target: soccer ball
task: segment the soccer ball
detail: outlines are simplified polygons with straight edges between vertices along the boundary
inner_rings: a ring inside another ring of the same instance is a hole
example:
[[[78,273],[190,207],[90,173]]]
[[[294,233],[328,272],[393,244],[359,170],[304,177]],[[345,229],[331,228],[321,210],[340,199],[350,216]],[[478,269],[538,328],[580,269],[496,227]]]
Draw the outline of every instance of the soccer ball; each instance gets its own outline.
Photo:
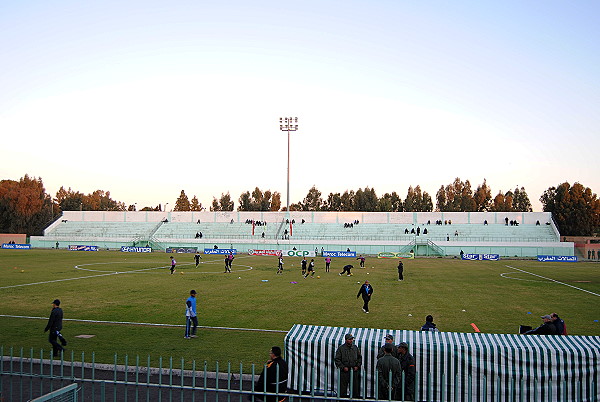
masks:
[[[317,276],[317,279],[320,279],[320,276]]]
[[[181,275],[185,274],[183,273],[185,272],[180,272]]]

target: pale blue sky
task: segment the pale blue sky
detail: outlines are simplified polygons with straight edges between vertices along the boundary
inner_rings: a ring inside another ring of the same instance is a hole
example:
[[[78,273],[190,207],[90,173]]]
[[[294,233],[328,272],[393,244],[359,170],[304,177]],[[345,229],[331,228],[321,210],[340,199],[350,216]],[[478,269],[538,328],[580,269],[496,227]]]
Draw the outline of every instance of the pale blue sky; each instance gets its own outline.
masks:
[[[578,181],[600,192],[600,79],[600,3],[596,1],[495,2],[387,1],[217,2],[195,1],[163,2],[0,1],[0,135],[2,139],[0,178],[18,179],[26,173],[41,177],[52,195],[62,185],[82,191],[109,190],[115,199],[140,206],[173,203],[182,189],[208,206],[213,197],[229,190],[236,202],[240,192],[258,187],[280,191],[285,202],[286,176],[286,136],[279,131],[278,116],[299,116],[301,129],[292,136],[291,202],[300,201],[313,183],[325,194],[370,186],[380,195],[393,190],[405,197],[407,186],[420,184],[431,195],[458,176],[477,185],[486,178],[494,194],[519,186],[526,187],[536,210],[540,210],[538,198],[545,189],[566,180]]]

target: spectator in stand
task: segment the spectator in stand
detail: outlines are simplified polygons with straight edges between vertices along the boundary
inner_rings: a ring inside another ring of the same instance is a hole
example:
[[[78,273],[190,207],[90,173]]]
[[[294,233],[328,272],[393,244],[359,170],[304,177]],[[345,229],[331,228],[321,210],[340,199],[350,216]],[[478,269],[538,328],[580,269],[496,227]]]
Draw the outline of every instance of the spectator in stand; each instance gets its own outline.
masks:
[[[456,229],[454,236],[457,237],[459,236],[459,234],[457,230]]]
[[[488,225],[488,221],[486,220],[484,220],[484,225]]]
[[[421,327],[421,331],[426,331],[439,332],[439,329],[435,326],[437,325],[433,322],[433,318],[432,315],[428,315],[427,317],[426,315],[426,320],[425,324]]]
[[[409,231],[407,227],[405,230],[405,234],[409,234]]]
[[[556,328],[558,335],[568,335],[566,327],[566,325],[562,319],[555,313],[552,313],[551,316],[553,322]]]
[[[538,219],[536,222],[536,226],[540,226],[540,223]]]
[[[416,235],[419,236],[420,236],[420,231],[421,231],[419,226],[418,228],[417,226]]]
[[[427,228],[424,228],[423,233],[425,235],[429,234],[428,233],[428,232]]]
[[[556,326],[554,324],[550,315],[542,315],[543,324],[536,328],[525,332],[525,335],[530,335],[534,334],[541,335],[556,335],[558,334]]]
[[[415,230],[416,229],[412,228],[410,233],[413,234],[415,234]]]

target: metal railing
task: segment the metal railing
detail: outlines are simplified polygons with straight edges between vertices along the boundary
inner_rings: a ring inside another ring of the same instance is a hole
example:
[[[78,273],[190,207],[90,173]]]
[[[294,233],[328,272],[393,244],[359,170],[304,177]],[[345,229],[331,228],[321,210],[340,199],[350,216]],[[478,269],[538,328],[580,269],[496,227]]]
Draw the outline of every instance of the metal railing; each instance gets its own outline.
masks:
[[[158,367],[152,367],[150,355],[143,364],[139,356],[130,359],[128,354],[121,358],[123,364],[118,364],[119,359],[116,353],[112,364],[97,363],[93,352],[90,361],[86,362],[83,351],[79,362],[75,360],[74,352],[70,352],[70,360],[66,360],[64,355],[58,360],[54,360],[41,349],[37,359],[32,348],[27,358],[22,347],[16,356],[12,347],[8,349],[9,355],[4,357],[4,347],[0,347],[0,400],[31,400],[72,384],[77,388],[77,399],[97,401],[182,400],[223,401],[278,401],[286,399],[291,402],[357,400],[476,401],[520,401],[527,400],[555,402],[570,401],[599,401],[597,381],[593,378],[585,380],[512,377],[475,378],[442,373],[440,378],[434,378],[431,373],[422,374],[416,373],[414,383],[407,382],[404,372],[393,390],[380,383],[378,370],[374,372],[373,384],[367,384],[367,375],[362,367],[359,373],[358,396],[354,390],[354,375],[349,376],[348,396],[343,398],[339,396],[341,376],[337,374],[335,384],[318,383],[316,372],[306,374],[308,378],[299,378],[300,389],[279,389],[279,383],[285,388],[285,380],[280,381],[278,371],[274,387],[268,387],[266,375],[260,384],[258,372],[266,369],[266,365],[244,367],[240,362],[239,371],[229,362],[221,372],[219,362],[214,362],[214,371],[208,371],[208,362],[198,365],[195,360],[186,363],[182,357],[179,362],[171,357],[158,359]],[[387,379],[387,384],[393,384],[390,374]],[[316,384],[324,385],[321,389]]]

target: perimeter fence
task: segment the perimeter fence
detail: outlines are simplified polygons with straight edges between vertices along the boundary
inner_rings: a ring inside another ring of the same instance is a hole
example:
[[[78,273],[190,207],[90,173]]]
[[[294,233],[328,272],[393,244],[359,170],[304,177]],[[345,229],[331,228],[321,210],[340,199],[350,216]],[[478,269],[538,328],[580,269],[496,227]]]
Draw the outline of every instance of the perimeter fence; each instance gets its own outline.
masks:
[[[41,349],[37,355],[32,348],[26,354],[22,347],[15,353],[14,348],[0,347],[0,401],[172,401],[240,401],[276,401],[305,402],[369,400],[374,401],[404,400],[427,401],[542,401],[586,401],[599,402],[597,381],[577,385],[575,393],[567,392],[567,387],[560,383],[539,382],[539,390],[532,395],[521,394],[518,390],[519,378],[511,378],[508,382],[509,392],[488,396],[488,392],[478,393],[475,388],[469,387],[460,395],[454,393],[452,398],[442,392],[441,399],[432,398],[432,389],[418,389],[420,373],[416,376],[414,384],[405,384],[403,375],[396,396],[390,391],[368,399],[362,391],[357,395],[352,395],[354,376],[350,376],[349,397],[341,399],[335,391],[340,389],[339,375],[335,385],[327,386],[327,391],[311,387],[301,392],[276,388],[274,392],[258,391],[267,388],[266,376],[262,377],[263,385],[259,386],[259,374],[266,366],[220,365],[215,361],[215,371],[208,371],[208,363],[185,362],[184,359],[164,358],[160,357],[158,367],[151,367],[149,355],[143,362],[138,355],[131,359],[128,355],[121,356],[121,364],[117,364],[119,358],[116,353],[112,364],[97,363],[93,352],[88,362],[83,351],[80,359],[76,359],[73,352],[57,361]],[[454,380],[445,374],[441,380],[451,388]],[[366,389],[364,372],[361,372],[359,389]],[[495,381],[499,387],[507,382],[498,377]],[[387,379],[391,384],[391,376]]]

